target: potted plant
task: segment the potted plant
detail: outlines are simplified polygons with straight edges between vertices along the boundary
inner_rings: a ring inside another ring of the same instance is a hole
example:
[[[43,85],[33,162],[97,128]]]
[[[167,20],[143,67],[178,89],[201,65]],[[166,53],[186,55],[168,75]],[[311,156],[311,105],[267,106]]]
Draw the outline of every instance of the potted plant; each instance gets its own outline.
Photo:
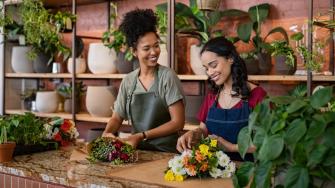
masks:
[[[3,115],[1,118],[0,116],[0,162],[6,162],[11,160],[13,155],[14,149],[16,145],[16,143],[12,141],[8,141],[10,140],[8,137],[8,132],[10,128],[10,124],[5,120],[4,119]]]
[[[295,73],[296,69],[296,57],[293,50],[287,41],[286,41],[280,40],[282,41],[275,41],[271,43],[271,52],[272,50],[271,56],[275,57],[275,68],[276,74],[291,75]]]
[[[245,63],[247,70],[248,75],[255,75],[259,74],[259,64],[258,57],[254,51],[249,51],[251,52],[245,52],[240,54],[241,58],[245,61]]]
[[[63,54],[63,61],[67,60],[70,54],[70,50],[61,42],[61,37],[58,31],[56,26],[52,22],[52,15],[45,9],[41,0],[26,0],[21,3],[20,9],[20,15],[22,18],[24,31],[26,38],[26,42],[32,46],[32,51],[30,51],[29,56],[34,62],[34,68],[35,72],[51,72],[52,68],[51,64],[55,57],[59,57]]]
[[[24,103],[24,109],[29,111],[33,110],[33,102],[37,101],[36,100],[36,89],[29,89],[25,90],[20,96],[21,96],[21,99]]]
[[[72,30],[72,23],[76,21],[76,15],[74,15],[70,12],[64,11],[57,11],[57,13],[53,15],[52,14],[51,22],[56,26],[57,30],[57,32],[71,32]]]
[[[64,104],[64,111],[70,113],[72,112],[72,82],[70,83],[63,83],[57,87],[57,92],[65,99]],[[80,110],[80,104],[81,98],[84,94],[86,91],[85,85],[84,85],[82,81],[78,82],[77,81],[75,85],[76,95],[76,101],[77,107],[75,113],[79,112]]]
[[[270,44],[266,42],[268,36],[274,33],[281,33],[286,41],[288,41],[288,37],[286,31],[281,27],[276,27],[269,31],[269,32],[263,39],[261,36],[261,25],[268,17],[270,9],[270,4],[266,3],[253,6],[248,9],[249,20],[247,22],[243,23],[238,26],[237,31],[238,36],[243,42],[247,43],[251,42],[255,48],[255,52],[258,56],[259,64],[260,74],[268,74],[270,71],[272,66],[271,61],[271,49]],[[254,36],[251,38],[252,31],[254,32]]]
[[[253,144],[257,148],[254,154],[255,162],[244,162],[237,171],[233,179],[235,187],[244,187],[251,183],[251,187],[262,187],[267,188],[276,186],[279,187],[297,187],[301,188],[314,187],[325,187],[328,183],[329,187],[334,186],[335,176],[334,170],[335,166],[335,162],[334,158],[335,154],[335,112],[331,111],[327,108],[327,104],[334,100],[333,87],[326,87],[316,91],[311,97],[299,96],[284,96],[272,97],[266,100],[256,107],[250,115],[248,126],[242,129],[238,137],[238,145],[241,156],[246,154],[248,148]]]
[[[82,55],[82,53],[84,49],[84,43],[81,37],[77,36],[75,38],[75,45],[76,53],[75,51],[76,63],[76,68],[75,73],[77,74],[84,73],[86,70],[86,63],[85,59]],[[73,68],[72,70],[73,62],[72,57],[68,58],[67,69],[69,73],[73,73]]]

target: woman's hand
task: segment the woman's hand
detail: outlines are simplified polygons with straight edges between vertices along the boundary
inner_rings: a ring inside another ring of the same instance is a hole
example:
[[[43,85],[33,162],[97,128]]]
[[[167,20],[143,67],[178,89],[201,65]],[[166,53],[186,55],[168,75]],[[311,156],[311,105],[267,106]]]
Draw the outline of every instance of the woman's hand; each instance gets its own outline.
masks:
[[[143,140],[143,137],[142,133],[138,133],[134,134],[129,136],[130,137],[124,138],[121,140],[129,144],[135,148],[137,147],[139,143]]]
[[[238,152],[238,148],[237,144],[234,144],[230,142],[219,136],[213,134],[208,136],[209,137],[212,139],[216,139],[218,142],[218,147],[222,148],[225,150],[223,151],[232,152]]]
[[[102,137],[107,137],[116,138],[116,136],[112,133],[103,132]]]
[[[176,149],[180,152],[183,152],[184,150],[188,150],[192,148],[197,142],[199,142],[202,135],[202,131],[200,130],[194,130],[186,132],[184,135],[183,135],[178,138]]]

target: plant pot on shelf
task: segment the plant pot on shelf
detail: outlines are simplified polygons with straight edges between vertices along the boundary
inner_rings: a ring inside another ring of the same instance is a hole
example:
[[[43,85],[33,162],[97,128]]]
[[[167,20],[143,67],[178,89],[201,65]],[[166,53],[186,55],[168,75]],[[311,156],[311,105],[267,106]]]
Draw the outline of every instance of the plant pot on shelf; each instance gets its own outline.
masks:
[[[200,57],[200,52],[202,48],[202,46],[192,45],[190,51],[190,62],[192,70],[196,75],[206,75],[206,71],[201,62]]]
[[[12,160],[13,153],[14,151],[15,146],[16,148],[16,143],[14,142],[8,142],[6,143],[0,144],[0,162],[7,162]]]
[[[168,54],[166,44],[160,44],[160,46],[161,52],[158,60],[158,64],[168,67],[169,67],[168,58]]]
[[[246,58],[248,59],[244,59],[247,70],[248,75],[258,75],[259,73],[259,63],[257,59],[253,58]]]
[[[86,62],[85,58],[79,57],[81,58],[76,58],[76,74],[85,73],[86,69]],[[69,73],[73,73],[72,69],[73,63],[73,62],[72,58],[69,58],[68,61],[67,65],[67,69]]]
[[[92,43],[89,45],[88,58],[88,67],[90,71],[94,74],[101,74],[116,73],[117,71],[116,67],[114,62],[115,62],[117,56],[115,51],[112,49],[107,48],[103,43]]]
[[[36,108],[38,112],[47,113],[53,113],[57,111],[58,107],[58,95],[56,91],[38,91],[36,94]]]
[[[270,73],[272,67],[271,58],[271,54],[269,53],[259,53],[257,54],[259,65],[259,73],[262,75],[266,75]]]
[[[134,67],[134,61],[136,61],[136,60],[135,56],[134,59],[130,61],[126,60],[125,57],[125,53],[121,52],[120,51],[117,55],[117,59],[115,60],[115,64],[116,68],[118,71],[118,73],[124,74],[128,73],[132,71]]]
[[[86,102],[86,106],[87,110],[90,114],[90,115],[98,117],[110,117],[113,113],[112,109],[116,97],[115,96],[116,92],[114,87],[108,86],[88,86],[87,89]]]
[[[35,72],[38,73],[51,73],[52,71],[52,63],[47,64],[49,63],[48,62],[50,58],[51,57],[43,53],[38,53],[36,58],[33,61],[33,67]]]
[[[286,59],[286,57],[281,55],[282,56],[275,56],[275,74],[280,75],[293,75],[295,73],[296,69],[296,65],[295,63],[294,67],[290,66],[285,63]]]
[[[33,62],[30,60],[29,59],[27,54],[31,49],[31,47],[25,46],[14,46],[12,49],[12,55],[11,62],[12,68],[15,73],[33,73],[34,71],[33,66]]]
[[[72,99],[65,99],[64,104],[64,112],[68,113],[72,113]],[[80,106],[79,99],[77,99],[75,113],[78,113],[80,110]]]
[[[221,0],[198,0],[196,1],[197,3],[197,7],[201,10],[217,10],[219,8]]]

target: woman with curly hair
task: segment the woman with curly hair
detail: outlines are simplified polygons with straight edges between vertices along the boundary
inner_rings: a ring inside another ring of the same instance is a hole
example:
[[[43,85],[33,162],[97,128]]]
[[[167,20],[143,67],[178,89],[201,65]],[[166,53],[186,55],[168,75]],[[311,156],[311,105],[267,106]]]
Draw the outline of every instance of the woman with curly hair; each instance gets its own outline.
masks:
[[[181,152],[191,148],[194,143],[197,143],[202,136],[208,136],[216,138],[223,149],[233,160],[243,160],[238,153],[237,137],[240,130],[246,125],[247,127],[250,110],[266,96],[266,92],[260,87],[248,82],[247,70],[244,62],[238,54],[234,45],[224,37],[218,37],[208,41],[204,46],[200,53],[202,63],[206,70],[209,77],[209,82],[213,89],[207,94],[199,112],[198,117],[201,123],[199,128],[186,133],[178,139],[177,150]],[[252,160],[252,155],[247,154],[245,160]],[[253,152],[256,148],[252,147],[248,150],[249,153]]]
[[[126,37],[127,44],[132,50],[134,56],[138,58],[139,62],[139,68],[130,73],[122,80],[114,107],[114,112],[102,136],[114,136],[120,127],[124,119],[128,120],[132,123],[133,134],[123,140],[134,146],[143,149],[156,150],[170,152],[177,152],[176,147],[178,136],[177,132],[183,129],[185,117],[184,101],[184,96],[180,81],[174,71],[167,67],[162,66],[157,63],[161,51],[159,46],[160,40],[156,30],[157,22],[157,17],[151,9],[136,9],[125,14],[124,18],[120,26],[120,29]]]

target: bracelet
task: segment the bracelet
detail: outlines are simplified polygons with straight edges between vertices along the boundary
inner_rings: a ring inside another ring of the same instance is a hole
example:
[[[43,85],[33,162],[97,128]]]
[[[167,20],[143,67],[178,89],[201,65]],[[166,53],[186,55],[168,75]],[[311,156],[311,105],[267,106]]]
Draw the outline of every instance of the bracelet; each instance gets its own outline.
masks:
[[[147,140],[147,136],[144,130],[142,133],[143,137],[143,141],[146,141]]]

